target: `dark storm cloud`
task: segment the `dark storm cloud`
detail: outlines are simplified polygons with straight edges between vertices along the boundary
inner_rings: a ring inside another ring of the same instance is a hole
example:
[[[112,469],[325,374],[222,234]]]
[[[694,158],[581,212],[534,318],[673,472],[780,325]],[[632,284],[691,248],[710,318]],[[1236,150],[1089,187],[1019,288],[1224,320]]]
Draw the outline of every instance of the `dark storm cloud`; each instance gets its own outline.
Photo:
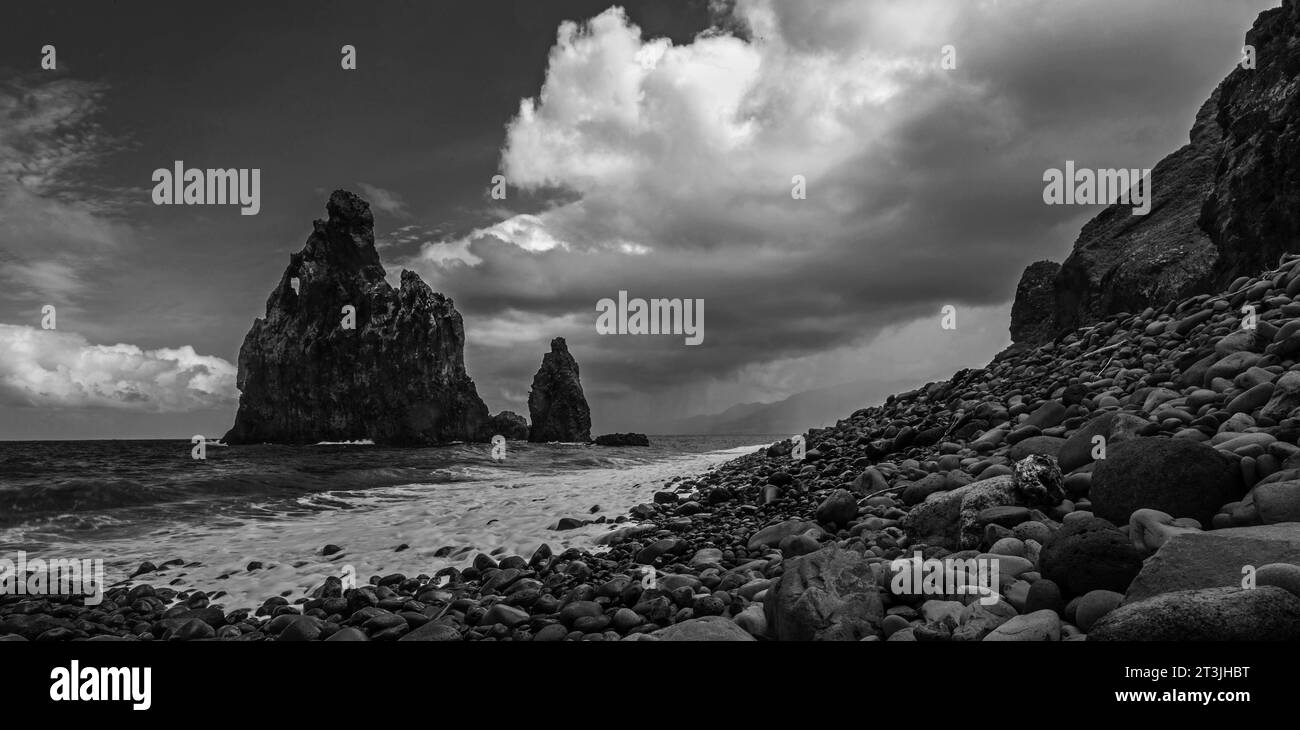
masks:
[[[426,245],[422,256],[406,262],[442,287],[464,292],[458,300],[480,328],[511,327],[519,344],[528,341],[518,311],[534,313],[532,347],[539,352],[550,335],[564,334],[587,371],[624,388],[666,389],[733,377],[756,366],[799,368],[799,358],[868,344],[883,328],[923,316],[937,320],[943,304],[969,307],[1007,302],[1024,265],[1043,257],[1060,258],[1092,210],[1042,204],[1042,171],[1071,159],[1090,167],[1148,167],[1185,142],[1195,109],[1236,60],[1245,30],[1262,4],[1255,3],[847,2],[796,4],[740,1],[733,24],[750,30],[749,40],[713,32],[679,45],[647,38],[627,16],[613,9],[585,24],[561,27],[542,88],[522,105],[505,138],[502,165],[513,186],[576,190],[576,198],[452,241]],[[692,349],[673,337],[597,336],[594,303],[623,289],[631,296],[705,298],[705,345]],[[791,200],[791,176],[807,177],[808,200]],[[940,48],[956,47],[957,69],[940,69]],[[487,355],[479,358],[479,379],[498,377]]]
[[[40,303],[59,295],[71,306],[67,327],[88,339],[41,342],[39,333],[13,330],[12,351],[75,359],[115,341],[123,372],[139,360],[167,374],[210,356],[234,362],[243,334],[334,187],[350,187],[370,197],[386,263],[416,269],[465,313],[470,371],[491,407],[524,410],[527,387],[551,336],[564,335],[578,358],[599,430],[614,430],[864,377],[933,379],[982,362],[1006,342],[1005,308],[1023,266],[1041,258],[1061,259],[1093,209],[1042,205],[1042,172],[1072,159],[1087,167],[1148,167],[1185,142],[1196,108],[1235,62],[1245,31],[1269,0],[1096,2],[903,0],[792,2],[631,3],[625,12],[586,0],[569,4],[519,3],[512,11],[394,2],[364,8],[328,3],[316,11],[234,4],[211,10],[81,8],[79,12],[15,18],[23,36],[55,38],[69,65],[1,106],[0,153],[8,190],[0,322],[33,327]],[[211,165],[264,167],[264,209],[253,219],[197,209],[162,210],[129,202],[152,168],[179,158]],[[597,336],[595,302],[621,290],[635,297],[704,298],[704,345],[687,347],[679,336]],[[193,383],[170,375],[171,394],[150,389],[154,402],[211,413],[220,380],[195,397]],[[29,175],[19,186],[13,169],[44,159],[60,192]],[[349,76],[337,70],[338,45],[357,43],[361,70]],[[35,49],[3,48],[0,65],[31,68]],[[939,307],[959,306],[959,332],[938,330]],[[489,199],[489,179],[499,171],[509,178],[508,200]],[[807,200],[791,200],[793,175],[807,177]],[[940,69],[940,48],[954,45],[958,68]],[[43,120],[72,129],[72,136],[42,136]],[[88,372],[59,386],[74,394],[92,377]],[[128,152],[108,143],[128,134],[138,143]]]

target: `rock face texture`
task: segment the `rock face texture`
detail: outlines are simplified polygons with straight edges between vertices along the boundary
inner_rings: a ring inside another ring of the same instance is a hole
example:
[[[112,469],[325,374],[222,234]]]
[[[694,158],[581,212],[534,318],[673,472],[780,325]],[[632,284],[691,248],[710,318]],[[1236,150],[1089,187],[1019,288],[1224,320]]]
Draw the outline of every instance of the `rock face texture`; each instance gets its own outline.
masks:
[[[551,341],[551,351],[544,356],[541,366],[534,378],[529,397],[529,406],[531,425],[528,440],[532,442],[587,442],[591,440],[590,431],[591,426],[590,411],[581,387],[577,362],[569,352],[565,340],[557,337]]]
[[[237,385],[242,392],[235,424],[225,436],[226,443],[304,443],[366,439],[389,445],[427,445],[459,440],[486,440],[488,413],[462,361],[465,338],[462,319],[450,299],[432,291],[414,272],[402,271],[399,289],[388,284],[374,244],[373,217],[366,201],[348,191],[337,190],[327,202],[328,219],[314,221],[314,229],[302,250],[294,255],[267,302],[265,318],[255,320],[240,349]]]
[[[528,421],[523,417],[511,411],[503,411],[490,418],[489,428],[493,435],[500,435],[509,440],[527,440],[529,433]]]
[[[1144,563],[1140,572],[1129,586],[1124,601],[1131,603],[1174,591],[1218,587],[1241,587],[1243,556],[1249,556],[1252,565],[1259,566],[1274,563],[1300,564],[1300,524],[1290,524],[1229,528],[1204,532],[1189,532],[1175,535]]]
[[[1045,260],[1036,262],[1026,268],[1017,287],[1011,315],[1010,329],[1013,342],[1041,342],[1049,340],[1055,333],[1055,298],[1054,281],[1061,268],[1059,264]]]
[[[1235,67],[1199,110],[1187,144],[1158,163],[1152,170],[1152,209],[1146,216],[1132,215],[1129,205],[1111,205],[1084,226],[1070,254],[1052,279],[1050,298],[1043,291],[1044,262],[1033,263],[1023,276],[1013,309],[1012,337],[1016,343],[1041,344],[1062,333],[1121,312],[1135,312],[1224,287],[1238,277],[1252,275],[1276,262],[1282,253],[1300,249],[1300,1],[1284,0],[1282,6],[1262,13],[1244,40],[1256,48],[1256,69]]]

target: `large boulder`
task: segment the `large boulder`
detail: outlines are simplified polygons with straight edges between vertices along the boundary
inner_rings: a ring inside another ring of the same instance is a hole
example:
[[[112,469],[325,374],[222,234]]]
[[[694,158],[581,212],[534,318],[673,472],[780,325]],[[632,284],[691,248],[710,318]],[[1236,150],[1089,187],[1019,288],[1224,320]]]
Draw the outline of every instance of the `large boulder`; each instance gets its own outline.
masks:
[[[1300,408],[1300,372],[1292,371],[1286,371],[1274,383],[1274,388],[1270,399],[1260,411],[1260,415],[1279,422],[1290,415],[1296,408]]]
[[[1032,455],[1016,463],[1013,474],[996,476],[971,483],[950,491],[933,493],[900,520],[900,527],[917,540],[949,549],[969,549],[979,547],[985,528],[978,515],[988,508],[1004,506],[1047,507],[1058,505],[1063,497],[1061,473],[1054,459],[1048,456]]]
[[[413,271],[402,271],[399,289],[390,285],[374,244],[373,218],[368,204],[353,193],[336,189],[327,203],[328,219],[317,221],[302,250],[294,254],[266,304],[265,317],[255,320],[240,348],[237,385],[241,392],[235,423],[223,438],[229,444],[272,442],[298,444],[369,439],[376,443],[408,446],[487,439],[488,412],[464,366],[465,334],[462,319],[452,300],[431,290]]]
[[[1300,522],[1300,479],[1275,479],[1271,477],[1256,484],[1231,513],[1233,524],[1244,525]]]
[[[851,491],[844,489],[837,489],[820,504],[816,511],[816,520],[823,525],[833,525],[839,529],[845,529],[858,514],[858,506],[856,497]]]
[[[813,530],[815,535],[820,535],[822,531],[815,522],[798,520],[785,520],[785,521],[764,527],[750,537],[746,546],[746,550],[753,551],[760,548],[772,548],[778,546],[786,537],[808,533]]]
[[[1096,622],[1088,635],[1088,640],[1132,641],[1300,641],[1300,597],[1274,585],[1251,589],[1233,588],[1208,588],[1178,591],[1159,595],[1140,602],[1127,603],[1112,611]]]
[[[1137,438],[1140,430],[1148,424],[1146,420],[1130,414],[1120,413],[1105,413],[1089,421],[1072,433],[1061,446],[1057,456],[1061,470],[1067,473],[1093,462],[1094,437],[1101,436],[1107,448],[1128,439]]]
[[[1142,556],[1127,537],[1106,520],[1094,517],[1069,521],[1059,529],[1041,550],[1039,565],[1042,576],[1058,584],[1066,596],[1077,596],[1096,590],[1108,590],[1123,593],[1142,568]]]
[[[964,607],[958,619],[958,627],[952,632],[952,641],[980,641],[1000,626],[1017,616],[1017,610],[1004,600],[1000,598],[991,604],[986,604],[981,601],[973,601]]]
[[[1242,586],[1244,566],[1248,564],[1257,567],[1271,563],[1300,563],[1300,522],[1273,525],[1229,528],[1204,532],[1187,532],[1174,535],[1152,556],[1145,561],[1140,572],[1129,586],[1125,598],[1126,603],[1141,601],[1156,595],[1183,590],[1216,587]]]
[[[880,624],[885,614],[879,586],[868,562],[861,554],[832,545],[818,551],[785,561],[783,575],[767,590],[764,600],[764,611],[770,636],[778,640],[795,641],[856,640],[880,634]]]
[[[1089,495],[1093,513],[1118,524],[1126,524],[1134,510],[1148,508],[1168,513],[1176,518],[1190,517],[1205,525],[1209,524],[1222,505],[1241,498],[1244,492],[1240,468],[1220,451],[1201,443],[1183,439],[1146,438],[1121,442],[1107,447],[1107,457],[1094,467]]]
[[[590,410],[580,383],[578,364],[568,350],[564,338],[558,337],[552,340],[550,352],[544,355],[542,363],[534,378],[529,396],[529,406],[531,425],[528,440],[532,442],[589,442],[591,423]]]
[[[1057,613],[1049,609],[1044,609],[1013,617],[996,628],[982,640],[987,642],[1010,641],[1059,641],[1061,633],[1061,621]]]
[[[689,619],[660,630],[654,631],[651,635],[662,641],[756,641],[751,634],[731,619],[716,615]]]
[[[1035,454],[1048,456],[1056,458],[1067,439],[1063,438],[1039,435],[1023,439],[1010,447],[1007,453],[1008,458],[1017,461]]]

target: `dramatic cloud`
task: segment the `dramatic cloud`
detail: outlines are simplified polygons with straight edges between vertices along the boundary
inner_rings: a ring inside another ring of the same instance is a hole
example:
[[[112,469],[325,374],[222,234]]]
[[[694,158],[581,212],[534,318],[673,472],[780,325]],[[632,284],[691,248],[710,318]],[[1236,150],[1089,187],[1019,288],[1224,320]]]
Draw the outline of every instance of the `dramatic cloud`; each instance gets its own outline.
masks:
[[[738,377],[752,384],[786,383],[791,392],[820,384],[809,373],[850,380],[869,361],[894,364],[897,358],[869,347],[883,329],[917,321],[925,326],[900,331],[940,335],[939,308],[948,303],[965,310],[1006,304],[1024,265],[1036,259],[1062,257],[1082,221],[1097,209],[1043,206],[1041,172],[1070,158],[1088,166],[1147,167],[1185,141],[1195,108],[1234,61],[1251,15],[1245,3],[1190,8],[1172,0],[1140,5],[1108,0],[1083,7],[1043,0],[957,3],[932,0],[793,3],[739,0],[713,29],[682,45],[644,35],[619,7],[559,28],[539,94],[524,100],[506,132],[500,166],[512,190],[555,196],[552,205],[502,220],[463,237],[432,242],[408,262],[436,286],[456,292],[473,326],[499,330],[527,311],[572,327],[538,334],[532,347],[540,353],[548,336],[563,334],[598,388],[635,399],[634,391],[654,394],[639,405],[657,410],[679,401],[701,404]],[[594,303],[620,290],[642,297],[685,297],[706,299],[705,345],[686,349],[679,338],[596,336]],[[937,358],[933,370],[909,369],[917,378],[940,377],[963,365],[979,365],[1008,342],[1004,322],[970,349]],[[484,363],[491,381],[524,374],[471,337],[471,364]],[[954,46],[956,69],[941,67],[943,46]],[[791,194],[802,183],[806,200]]]
[[[92,345],[78,334],[20,326],[0,324],[0,405],[12,407],[72,408],[104,408],[153,413],[182,412],[235,404],[235,366],[220,357],[198,355],[191,346],[146,350],[130,344]]]
[[[119,250],[130,229],[112,215],[125,191],[95,186],[85,173],[121,147],[123,141],[104,132],[96,121],[107,89],[106,85],[64,78],[47,79],[22,75],[0,82],[0,266],[1,298],[18,303],[27,313],[45,303],[53,303],[73,311],[87,286],[88,272],[103,264],[108,257]]]
[[[349,185],[372,201],[389,274],[410,267],[455,300],[466,321],[468,367],[490,408],[524,411],[528,386],[551,337],[564,335],[580,364],[597,431],[621,430],[844,382],[929,381],[984,362],[1007,342],[1006,310],[1020,272],[1032,260],[1063,258],[1092,208],[1042,204],[1042,172],[1069,159],[1088,167],[1148,167],[1185,142],[1196,109],[1237,60],[1244,33],[1258,12],[1278,0],[1091,0],[1081,3],[1046,0],[712,0],[675,9],[657,0],[578,15],[543,3],[520,3],[513,18],[467,6],[443,19],[452,31],[429,43],[426,11],[400,7],[374,18],[373,32],[387,47],[383,85],[323,72],[292,43],[263,43],[302,35],[301,17],[268,15],[251,26],[240,13],[187,14],[193,33],[176,33],[176,17],[88,7],[68,38],[119,38],[107,63],[36,72],[32,47],[1,45],[0,74],[0,323],[37,325],[42,304],[57,305],[60,326],[94,343],[131,342],[146,350],[184,344],[234,360],[242,337],[332,188]],[[152,206],[148,172],[181,157],[194,164],[265,168],[265,205],[257,217],[208,206]],[[633,297],[704,299],[704,342],[691,348],[678,336],[599,336],[596,303],[621,291]],[[212,433],[229,425],[230,410],[163,414],[101,408],[51,411],[41,434]],[[46,38],[55,18],[22,12],[7,20],[19,37]],[[29,434],[42,411],[10,405],[8,433]],[[313,15],[311,36],[345,33],[346,14]],[[193,43],[194,32],[267,49],[263,55],[229,54],[227,45]],[[940,309],[949,303],[959,310],[956,332],[939,328]],[[484,48],[506,49],[499,62],[463,65]],[[491,197],[493,174],[506,176],[506,199]],[[940,66],[950,44],[957,67]]]
[[[374,209],[396,216],[402,217],[406,216],[406,203],[398,193],[366,183],[362,182],[357,185]]]

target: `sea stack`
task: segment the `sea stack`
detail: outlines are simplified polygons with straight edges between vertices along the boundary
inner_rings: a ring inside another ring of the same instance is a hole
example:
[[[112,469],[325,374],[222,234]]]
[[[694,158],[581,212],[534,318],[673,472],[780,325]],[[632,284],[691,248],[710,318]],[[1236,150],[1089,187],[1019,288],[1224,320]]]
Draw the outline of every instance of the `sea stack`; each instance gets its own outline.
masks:
[[[541,366],[534,378],[529,397],[530,425],[529,442],[587,442],[591,440],[590,431],[591,424],[590,413],[580,382],[578,365],[568,350],[564,338],[557,337],[551,341],[551,351],[544,356]]]
[[[525,418],[511,411],[503,411],[490,418],[490,429],[493,435],[500,435],[509,440],[527,440],[529,435],[529,424]]]
[[[388,284],[374,244],[373,219],[368,203],[350,191],[336,190],[327,203],[328,219],[316,221],[303,249],[294,255],[267,302],[265,317],[254,321],[239,353],[237,384],[242,394],[234,426],[224,437],[229,444],[270,442],[296,444],[367,439],[379,444],[411,446],[487,439],[488,411],[466,371],[463,358],[465,339],[462,319],[451,299],[433,291],[413,272],[402,270],[399,289]]]

